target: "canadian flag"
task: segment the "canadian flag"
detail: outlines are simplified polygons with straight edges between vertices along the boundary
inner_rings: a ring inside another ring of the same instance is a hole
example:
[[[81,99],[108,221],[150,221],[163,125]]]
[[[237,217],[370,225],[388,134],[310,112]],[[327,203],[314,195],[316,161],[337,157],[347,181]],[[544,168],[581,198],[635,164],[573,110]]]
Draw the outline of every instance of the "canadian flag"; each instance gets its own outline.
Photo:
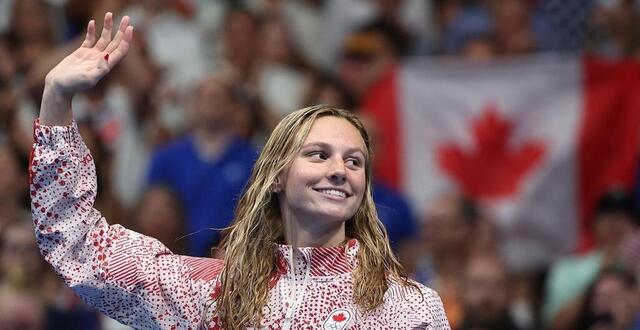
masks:
[[[560,253],[586,249],[593,244],[589,223],[597,197],[613,185],[631,186],[637,166],[640,117],[640,64],[629,61],[610,62],[596,59],[554,55],[545,55],[478,64],[444,59],[412,59],[396,66],[386,74],[364,99],[364,108],[375,120],[379,129],[377,178],[406,192],[416,210],[420,209],[442,191],[453,188],[458,189],[476,198],[489,208],[505,238],[505,251],[508,262],[514,267],[548,263]]]

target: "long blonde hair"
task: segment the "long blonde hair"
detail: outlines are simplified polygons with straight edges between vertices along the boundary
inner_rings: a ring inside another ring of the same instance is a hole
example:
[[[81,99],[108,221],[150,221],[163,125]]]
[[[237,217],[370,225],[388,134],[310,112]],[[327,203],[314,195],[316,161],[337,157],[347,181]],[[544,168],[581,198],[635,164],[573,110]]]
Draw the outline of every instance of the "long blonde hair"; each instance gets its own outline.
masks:
[[[225,230],[221,244],[225,262],[224,267],[219,277],[220,290],[215,303],[217,316],[225,329],[239,329],[249,326],[260,327],[263,307],[268,303],[269,282],[276,274],[277,256],[274,244],[283,237],[284,228],[277,199],[271,189],[278,176],[292,161],[300,149],[316,119],[321,117],[332,116],[347,120],[360,132],[370,157],[372,152],[367,132],[356,116],[346,110],[320,105],[298,110],[286,116],[274,129],[255,164],[247,186],[237,205],[234,222]],[[368,159],[365,166],[367,184],[362,202],[352,218],[346,222],[346,236],[359,240],[360,248],[357,258],[357,266],[353,273],[354,283],[353,298],[357,305],[364,310],[371,310],[381,305],[388,286],[387,278],[392,278],[409,287],[417,287],[408,280],[405,272],[393,254],[386,233],[378,217],[372,196],[371,165]]]

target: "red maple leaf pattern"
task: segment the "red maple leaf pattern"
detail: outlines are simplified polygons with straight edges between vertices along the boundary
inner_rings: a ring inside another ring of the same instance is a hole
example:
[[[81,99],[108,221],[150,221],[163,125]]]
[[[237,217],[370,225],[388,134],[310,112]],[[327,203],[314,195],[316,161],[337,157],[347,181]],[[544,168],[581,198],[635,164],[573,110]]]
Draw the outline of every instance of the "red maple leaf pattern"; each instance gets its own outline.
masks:
[[[474,144],[470,150],[466,150],[451,142],[443,144],[437,151],[438,165],[456,181],[467,194],[476,198],[488,199],[511,196],[517,191],[522,180],[542,159],[546,150],[544,144],[539,141],[528,141],[517,146],[508,145],[515,126],[499,113],[495,105],[489,104],[483,110],[482,114],[472,122],[472,128]]]
[[[341,322],[345,320],[346,320],[346,318],[343,313],[340,313],[332,316],[333,321],[337,322]]]

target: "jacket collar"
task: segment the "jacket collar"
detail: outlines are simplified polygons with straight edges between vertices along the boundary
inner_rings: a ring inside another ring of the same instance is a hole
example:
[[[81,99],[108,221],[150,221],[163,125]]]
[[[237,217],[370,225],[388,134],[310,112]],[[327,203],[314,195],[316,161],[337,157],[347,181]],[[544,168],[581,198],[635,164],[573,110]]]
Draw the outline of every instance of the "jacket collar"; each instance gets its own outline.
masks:
[[[357,254],[359,250],[359,242],[355,239],[349,239],[344,245],[335,247],[302,247],[297,249],[298,253],[296,259],[299,264],[302,263],[305,267],[310,265],[311,269],[309,274],[312,276],[333,276],[351,272],[355,267],[357,263]],[[278,271],[279,275],[287,274],[290,270],[290,262],[293,251],[292,247],[288,245],[277,244],[276,246],[278,257]]]

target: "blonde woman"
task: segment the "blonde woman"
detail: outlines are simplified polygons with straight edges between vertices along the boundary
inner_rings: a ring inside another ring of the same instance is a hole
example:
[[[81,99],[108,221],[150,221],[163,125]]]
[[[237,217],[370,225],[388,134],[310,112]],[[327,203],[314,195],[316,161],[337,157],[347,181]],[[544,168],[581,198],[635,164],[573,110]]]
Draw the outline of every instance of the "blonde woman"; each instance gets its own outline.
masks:
[[[96,191],[95,167],[72,119],[70,100],[74,92],[91,87],[124,57],[134,34],[126,16],[112,39],[113,17],[107,12],[101,37],[95,41],[95,22],[89,22],[86,38],[81,47],[58,64],[47,76],[39,121],[35,123],[33,159],[30,166],[32,206],[37,239],[43,255],[59,274],[84,300],[112,318],[140,329],[239,329],[243,328],[298,329],[449,329],[440,299],[435,292],[408,279],[392,253],[385,233],[377,217],[371,195],[370,147],[366,132],[356,117],[347,111],[323,106],[305,108],[290,114],[276,127],[255,164],[249,184],[239,202],[234,223],[226,230],[221,249],[225,260],[174,255],[158,241],[116,225],[110,226],[92,206]]]

